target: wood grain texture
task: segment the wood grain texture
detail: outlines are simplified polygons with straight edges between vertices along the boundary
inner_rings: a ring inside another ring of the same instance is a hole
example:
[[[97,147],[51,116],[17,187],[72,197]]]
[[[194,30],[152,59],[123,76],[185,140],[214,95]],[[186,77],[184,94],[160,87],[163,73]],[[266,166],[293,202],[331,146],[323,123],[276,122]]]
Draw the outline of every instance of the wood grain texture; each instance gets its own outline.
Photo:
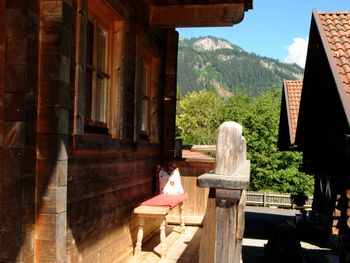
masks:
[[[205,188],[198,187],[196,184],[198,176],[213,169],[214,167],[214,161],[212,158],[210,162],[204,162],[203,164],[199,158],[194,159],[190,158],[191,159],[177,160],[173,162],[179,169],[181,176],[181,182],[184,189],[185,193],[187,193],[187,198],[184,209],[184,219],[186,225],[202,225],[204,216],[206,209],[207,200],[209,189]],[[175,208],[170,211],[167,219],[169,223],[173,223],[180,224],[179,217],[180,210]]]
[[[198,185],[202,187],[210,187],[210,194],[208,202],[205,220],[199,253],[200,262],[221,262],[230,262],[239,263],[241,258],[241,252],[244,227],[244,221],[245,189],[249,184],[250,162],[246,160],[246,146],[245,140],[242,136],[242,126],[234,122],[226,122],[221,124],[218,130],[216,153],[216,164],[214,173],[206,174],[199,177],[197,181]]]
[[[196,5],[188,5],[158,6],[152,6],[150,12],[150,22],[153,26],[163,28],[187,27],[206,26],[229,26],[241,22],[244,16],[244,4],[234,4],[203,5],[198,4]]]

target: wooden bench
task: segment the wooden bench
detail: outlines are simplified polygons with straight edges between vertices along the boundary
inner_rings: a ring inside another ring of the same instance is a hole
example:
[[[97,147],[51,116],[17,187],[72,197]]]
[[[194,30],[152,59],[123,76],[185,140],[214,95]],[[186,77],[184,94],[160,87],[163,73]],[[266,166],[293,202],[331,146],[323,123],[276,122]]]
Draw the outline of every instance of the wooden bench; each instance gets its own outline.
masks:
[[[140,254],[142,249],[143,230],[145,223],[145,218],[150,217],[157,218],[161,218],[160,231],[161,259],[164,259],[166,256],[167,248],[165,240],[166,238],[165,230],[166,226],[166,217],[169,211],[175,207],[179,205],[180,211],[181,233],[184,233],[185,227],[183,212],[184,210],[184,202],[187,198],[187,194],[160,194],[141,203],[134,209],[134,213],[138,216],[138,227],[137,240],[134,252],[134,256]]]

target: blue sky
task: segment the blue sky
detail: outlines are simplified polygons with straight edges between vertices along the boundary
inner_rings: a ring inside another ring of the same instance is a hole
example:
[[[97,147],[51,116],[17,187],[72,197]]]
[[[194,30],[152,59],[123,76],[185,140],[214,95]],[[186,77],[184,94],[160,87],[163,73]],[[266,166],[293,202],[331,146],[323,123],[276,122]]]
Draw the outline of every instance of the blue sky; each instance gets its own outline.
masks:
[[[204,36],[210,35],[225,39],[249,52],[253,52],[259,55],[274,58],[282,62],[297,63],[304,68],[309,33],[312,13],[313,8],[322,11],[350,11],[350,0],[253,0],[253,9],[245,12],[245,16],[242,22],[232,27],[191,28],[179,28],[180,38],[186,38]]]

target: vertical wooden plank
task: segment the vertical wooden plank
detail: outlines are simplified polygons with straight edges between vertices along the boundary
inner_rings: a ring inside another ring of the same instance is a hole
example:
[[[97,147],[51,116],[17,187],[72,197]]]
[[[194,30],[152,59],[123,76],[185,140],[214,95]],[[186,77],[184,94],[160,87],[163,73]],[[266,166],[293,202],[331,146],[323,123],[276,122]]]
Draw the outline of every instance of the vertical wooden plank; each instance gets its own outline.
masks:
[[[0,144],[1,150],[3,146],[4,124],[4,95],[5,73],[5,54],[6,50],[5,45],[6,47],[5,39],[6,9],[5,7],[6,1],[0,1]],[[2,178],[0,178],[0,187],[1,185],[1,180]],[[2,173],[1,172],[1,177],[2,177]]]
[[[224,263],[228,262],[239,263],[241,256],[241,248],[243,232],[245,195],[242,196],[242,189],[231,189],[229,184],[221,186],[219,189],[215,189],[220,185],[216,183],[221,180],[225,181],[227,177],[234,177],[238,174],[239,168],[246,158],[246,148],[245,141],[242,136],[242,126],[234,122],[225,122],[219,126],[218,132],[216,150],[216,164],[214,174],[209,177],[202,177],[200,182],[207,179],[212,182],[209,196],[207,208],[199,254],[200,262],[207,262]],[[201,183],[198,185],[206,185]],[[226,187],[227,185],[227,189],[221,189]],[[219,178],[216,181],[215,177]]]
[[[38,29],[37,10],[34,1],[0,1],[0,135],[0,197],[1,203],[0,220],[3,224],[0,236],[0,247],[6,248],[5,253],[0,253],[0,262],[33,262],[33,232],[35,217],[35,193],[35,125],[35,97],[37,85],[36,79],[37,69],[36,57],[38,53],[37,46]]]
[[[163,155],[165,159],[171,159],[174,157],[175,143],[175,127],[176,105],[176,85],[177,63],[178,39],[178,33],[174,30],[167,30],[167,43],[165,71],[165,80],[164,101],[164,106],[165,106],[163,114],[164,127],[163,132],[164,142]]]
[[[237,214],[236,235],[236,241],[234,247],[234,254],[233,256],[234,262],[240,262],[242,254],[243,237],[244,233],[245,223],[245,215],[246,195],[246,190],[244,189],[241,194],[241,198],[238,203],[237,210]]]
[[[215,262],[226,263],[231,263],[234,256],[235,248],[236,224],[236,204],[228,208],[217,206],[216,209],[217,218],[216,225],[216,237],[215,258]]]
[[[216,231],[216,222],[217,218],[216,209],[216,204],[215,191],[214,189],[210,189],[205,216],[204,221],[203,230],[201,238],[200,246],[199,251],[199,262],[210,263],[214,262],[215,258]]]
[[[69,106],[63,101],[58,100],[54,105],[52,100],[46,100],[47,95],[56,97],[58,89],[65,89],[64,94],[69,94],[71,41],[69,37],[64,40],[65,45],[61,45],[63,35],[72,36],[72,2],[62,0],[58,1],[41,0],[39,16],[41,21],[39,35],[39,80],[38,99],[37,142],[36,215],[35,238],[35,262],[67,262],[66,236],[67,214],[67,179],[69,110]],[[58,169],[61,178],[57,180]],[[54,39],[60,41],[52,41]]]
[[[84,68],[86,65],[86,44],[87,40],[86,37],[88,13],[88,4],[87,0],[77,0],[77,10],[76,15],[77,17],[75,47],[75,69],[74,98],[74,114],[73,135],[81,134],[84,132],[85,112],[85,92],[84,87],[85,79],[84,81],[85,72]]]

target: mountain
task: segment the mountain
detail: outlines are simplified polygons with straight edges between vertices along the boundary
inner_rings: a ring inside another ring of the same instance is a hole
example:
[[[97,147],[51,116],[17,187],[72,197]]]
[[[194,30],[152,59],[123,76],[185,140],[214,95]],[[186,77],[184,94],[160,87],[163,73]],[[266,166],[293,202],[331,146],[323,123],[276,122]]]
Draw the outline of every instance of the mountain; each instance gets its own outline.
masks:
[[[303,69],[295,64],[287,64],[271,58],[259,56],[254,53],[250,53],[224,39],[209,36],[205,37],[186,39],[180,39],[179,43],[178,60],[178,79],[177,83],[180,94],[183,95],[191,91],[208,90],[213,90],[222,96],[226,96],[236,89],[243,89],[253,95],[258,95],[271,86],[282,86],[283,79],[295,80],[303,78]]]

